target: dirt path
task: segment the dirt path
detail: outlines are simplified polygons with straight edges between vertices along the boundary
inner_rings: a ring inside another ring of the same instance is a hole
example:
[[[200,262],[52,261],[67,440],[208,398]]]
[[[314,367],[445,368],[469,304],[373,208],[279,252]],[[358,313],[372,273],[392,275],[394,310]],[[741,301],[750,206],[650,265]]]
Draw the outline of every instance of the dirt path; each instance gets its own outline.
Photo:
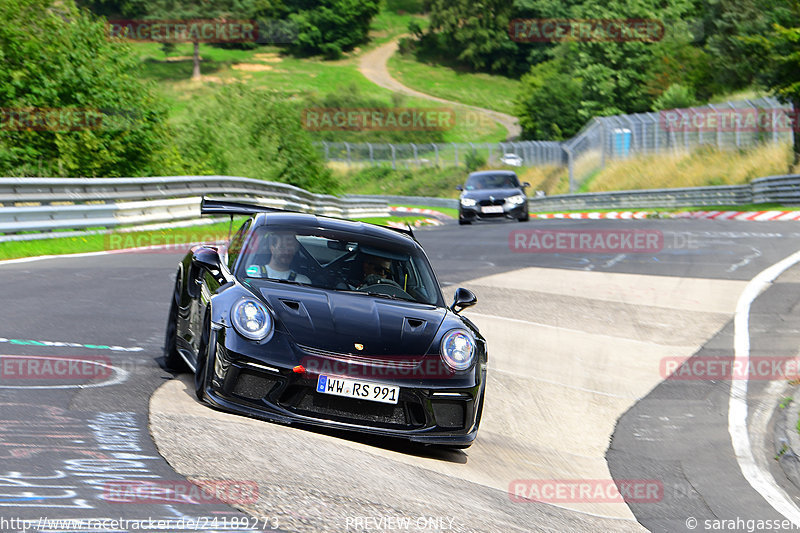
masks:
[[[483,113],[506,128],[508,132],[507,141],[516,139],[522,134],[517,118],[510,115],[487,109],[463,104],[443,99],[420,92],[405,86],[391,76],[387,67],[387,61],[398,48],[398,44],[396,40],[385,44],[365,54],[360,58],[359,67],[360,72],[371,81],[377,85],[390,90],[416,97],[423,98],[438,102],[469,109]]]

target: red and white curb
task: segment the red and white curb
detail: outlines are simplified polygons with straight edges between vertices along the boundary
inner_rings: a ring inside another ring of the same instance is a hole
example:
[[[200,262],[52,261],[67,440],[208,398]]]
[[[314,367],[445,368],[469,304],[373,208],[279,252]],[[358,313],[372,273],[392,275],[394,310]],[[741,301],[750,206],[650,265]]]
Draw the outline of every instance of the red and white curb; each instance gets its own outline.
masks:
[[[779,211],[702,211],[675,213],[672,218],[685,218],[698,219],[721,220],[772,221],[793,221],[800,220],[800,211]]]
[[[551,213],[543,214],[531,213],[530,217],[540,219],[645,219],[656,214],[653,212],[639,211],[635,212],[627,211],[622,212],[591,212],[569,213]]]

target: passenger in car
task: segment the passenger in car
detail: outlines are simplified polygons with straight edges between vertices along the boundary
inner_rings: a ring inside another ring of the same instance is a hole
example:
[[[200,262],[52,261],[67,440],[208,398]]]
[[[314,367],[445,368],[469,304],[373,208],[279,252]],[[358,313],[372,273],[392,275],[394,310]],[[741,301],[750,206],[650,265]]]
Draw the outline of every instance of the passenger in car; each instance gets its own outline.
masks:
[[[270,256],[269,262],[264,267],[264,273],[267,278],[295,281],[302,283],[310,284],[311,282],[307,276],[295,272],[291,267],[300,246],[295,233],[290,231],[280,231],[272,233],[267,237]]]

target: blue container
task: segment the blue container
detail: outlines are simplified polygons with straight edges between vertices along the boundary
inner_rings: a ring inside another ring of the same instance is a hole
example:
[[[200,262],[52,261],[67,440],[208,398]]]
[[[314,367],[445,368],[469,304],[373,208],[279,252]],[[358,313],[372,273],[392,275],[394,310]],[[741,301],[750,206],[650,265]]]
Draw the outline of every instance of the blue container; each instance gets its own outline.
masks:
[[[631,130],[626,128],[617,128],[613,130],[613,149],[614,157],[621,158],[627,158],[630,154]]]

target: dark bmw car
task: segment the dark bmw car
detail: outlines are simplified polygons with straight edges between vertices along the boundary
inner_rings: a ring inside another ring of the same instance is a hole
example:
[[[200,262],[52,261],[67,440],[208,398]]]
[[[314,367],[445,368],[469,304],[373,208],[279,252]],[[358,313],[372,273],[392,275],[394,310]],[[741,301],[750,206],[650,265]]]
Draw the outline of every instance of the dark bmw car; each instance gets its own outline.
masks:
[[[459,224],[469,224],[475,220],[504,219],[514,219],[520,221],[529,221],[528,201],[523,188],[530,186],[527,182],[520,184],[517,176],[513,171],[491,170],[471,173],[463,187],[458,185],[457,189],[462,191],[459,208]]]
[[[465,448],[476,438],[483,405],[487,359],[486,342],[472,322],[458,313],[477,301],[469,290],[457,288],[453,303],[447,307],[425,252],[410,232],[370,224],[248,205],[203,199],[203,214],[250,214],[225,248],[197,245],[178,264],[165,341],[165,364],[174,370],[192,369],[198,399],[220,409],[283,423],[309,424],[402,438],[422,443]]]

